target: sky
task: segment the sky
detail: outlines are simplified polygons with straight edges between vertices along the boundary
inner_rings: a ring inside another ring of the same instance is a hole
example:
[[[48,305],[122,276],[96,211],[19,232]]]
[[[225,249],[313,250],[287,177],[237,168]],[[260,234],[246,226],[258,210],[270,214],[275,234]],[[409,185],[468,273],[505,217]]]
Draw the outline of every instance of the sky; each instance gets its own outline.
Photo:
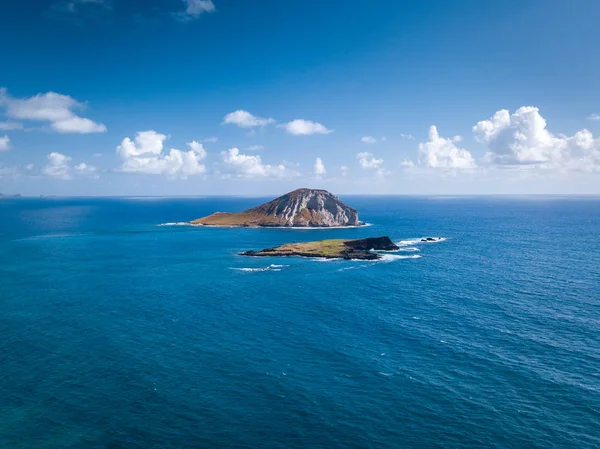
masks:
[[[303,187],[324,188],[339,194],[600,194],[600,26],[600,1],[508,0],[501,2],[462,1],[340,0],[31,0],[0,2],[0,193],[31,195],[272,195]]]

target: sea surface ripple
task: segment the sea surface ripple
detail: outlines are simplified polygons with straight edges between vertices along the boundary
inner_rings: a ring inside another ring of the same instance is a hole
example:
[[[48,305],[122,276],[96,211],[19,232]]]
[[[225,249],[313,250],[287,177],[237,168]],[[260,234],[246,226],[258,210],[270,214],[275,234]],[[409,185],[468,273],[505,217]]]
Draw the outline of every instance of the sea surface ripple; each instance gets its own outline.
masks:
[[[226,229],[158,225],[182,223],[217,210],[240,211],[266,200],[246,198],[178,198],[149,201],[138,198],[83,198],[0,200],[0,448],[62,448],[399,448],[404,447],[599,448],[600,440],[600,197],[343,197],[371,227],[323,231],[275,229]],[[402,243],[402,251],[386,254],[382,262],[241,257],[241,251],[322,238],[356,238],[384,235]],[[445,237],[445,242],[420,244],[422,236]]]

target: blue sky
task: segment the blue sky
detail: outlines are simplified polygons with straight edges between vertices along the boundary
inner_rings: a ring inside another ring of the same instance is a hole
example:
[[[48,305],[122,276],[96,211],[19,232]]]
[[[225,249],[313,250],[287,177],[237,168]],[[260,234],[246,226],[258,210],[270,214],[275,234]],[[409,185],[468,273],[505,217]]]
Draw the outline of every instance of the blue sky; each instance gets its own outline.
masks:
[[[443,194],[516,193],[600,193],[600,53],[596,48],[600,38],[600,1],[409,1],[149,0],[34,0],[27,2],[3,2],[0,6],[0,35],[3,45],[0,83],[0,192],[33,195],[131,195],[276,194],[301,186],[326,188],[336,193]]]

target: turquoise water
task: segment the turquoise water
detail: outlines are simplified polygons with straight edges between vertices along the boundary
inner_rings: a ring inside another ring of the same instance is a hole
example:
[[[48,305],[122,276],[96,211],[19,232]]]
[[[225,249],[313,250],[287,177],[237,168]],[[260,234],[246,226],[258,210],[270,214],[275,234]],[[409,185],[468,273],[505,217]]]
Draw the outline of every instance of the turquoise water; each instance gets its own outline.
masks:
[[[0,448],[195,448],[199,447],[270,448],[397,448],[402,447],[597,448],[600,444],[600,198],[522,197],[471,198],[429,197],[346,197],[371,227],[341,230],[224,229],[158,225],[194,219],[217,210],[242,210],[265,200],[246,198],[167,199],[163,198],[0,200]],[[243,258],[236,253],[292,241],[389,235],[403,249],[378,262]],[[412,244],[411,239],[436,235],[447,239],[435,244]]]

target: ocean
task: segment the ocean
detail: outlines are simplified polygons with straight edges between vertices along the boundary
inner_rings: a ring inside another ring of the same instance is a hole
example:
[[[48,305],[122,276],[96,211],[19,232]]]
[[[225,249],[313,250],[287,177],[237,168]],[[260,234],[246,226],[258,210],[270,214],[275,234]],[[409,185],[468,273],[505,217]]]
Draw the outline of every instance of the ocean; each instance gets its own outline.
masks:
[[[600,197],[401,197],[342,196],[371,226],[339,230],[239,229],[199,228],[176,224],[217,211],[241,211],[271,198],[68,198],[0,199],[0,448],[142,448],[600,448]],[[283,258],[246,258],[237,254],[294,241],[388,235],[402,247],[377,262]],[[419,243],[421,236],[446,239],[437,243]]]

